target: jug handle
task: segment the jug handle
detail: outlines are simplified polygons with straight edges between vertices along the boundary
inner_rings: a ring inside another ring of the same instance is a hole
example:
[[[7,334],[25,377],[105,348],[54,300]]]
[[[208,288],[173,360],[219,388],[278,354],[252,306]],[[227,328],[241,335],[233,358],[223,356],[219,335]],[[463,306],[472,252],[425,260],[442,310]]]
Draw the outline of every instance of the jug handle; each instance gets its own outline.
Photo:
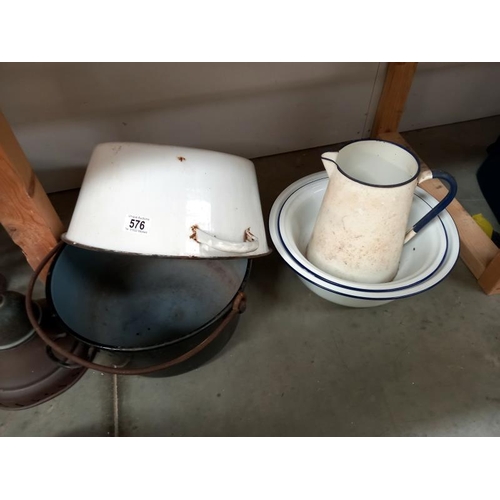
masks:
[[[445,172],[438,170],[426,170],[419,175],[417,182],[418,185],[428,180],[435,179],[439,179],[445,181],[449,186],[448,192],[444,198],[424,216],[416,223],[413,226],[405,235],[404,244],[408,242],[433,219],[453,201],[457,192],[457,184],[455,178],[451,175]]]
[[[216,250],[230,253],[245,254],[257,250],[259,246],[259,240],[250,232],[250,228],[247,228],[244,232],[243,242],[235,242],[223,240],[207,233],[199,228],[199,227],[195,225],[191,227],[192,233],[190,238],[199,243],[204,244]]]

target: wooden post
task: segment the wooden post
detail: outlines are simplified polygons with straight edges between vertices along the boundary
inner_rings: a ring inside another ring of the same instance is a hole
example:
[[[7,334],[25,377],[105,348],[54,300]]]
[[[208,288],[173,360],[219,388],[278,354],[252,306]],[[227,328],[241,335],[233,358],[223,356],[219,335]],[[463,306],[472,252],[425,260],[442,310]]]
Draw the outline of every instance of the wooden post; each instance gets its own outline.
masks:
[[[371,136],[375,138],[384,133],[395,132],[399,131],[399,125],[417,66],[417,63],[407,62],[392,62],[388,64],[386,77],[372,128]]]
[[[11,128],[4,115],[0,111],[0,222],[5,228],[13,240],[22,250],[32,268],[36,267],[44,256],[49,252],[57,242],[64,229],[62,223],[30,165]],[[46,279],[44,273],[41,279]]]
[[[496,255],[490,263],[489,263],[479,279],[478,282],[485,292],[489,295],[500,294],[500,251],[497,251]]]

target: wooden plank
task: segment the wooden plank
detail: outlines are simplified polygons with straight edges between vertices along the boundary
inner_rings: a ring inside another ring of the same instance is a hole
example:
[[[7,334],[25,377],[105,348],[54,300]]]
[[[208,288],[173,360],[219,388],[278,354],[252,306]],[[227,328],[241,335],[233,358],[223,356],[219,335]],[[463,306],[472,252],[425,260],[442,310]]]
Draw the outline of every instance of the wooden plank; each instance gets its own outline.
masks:
[[[478,281],[479,285],[482,287],[486,294],[491,295],[500,293],[500,250],[494,259],[490,263],[482,274]]]
[[[499,249],[483,231],[461,204],[456,199],[448,206],[447,210],[453,218],[458,229],[461,243],[460,256],[464,262],[478,280],[490,265],[493,265],[493,261],[498,262],[491,269],[492,272],[479,283],[483,282],[490,289],[494,288],[495,276],[500,277],[500,275],[495,273],[500,266],[498,259]],[[435,198],[441,200],[446,194],[448,190],[439,180],[433,179],[422,184],[421,187]],[[413,150],[406,140],[398,133],[387,133],[379,135],[381,139],[391,141],[402,145],[413,151]],[[423,161],[422,168],[429,168]],[[486,290],[485,288],[486,293],[496,293]]]
[[[386,76],[383,88],[379,101],[376,114],[372,128],[371,137],[377,137],[382,133],[398,132],[399,125],[417,66],[417,62],[392,62],[388,64]]]
[[[42,259],[58,241],[64,228],[58,216],[39,181],[33,171],[9,124],[4,116],[0,111],[0,222],[5,228],[15,243],[20,246],[31,267],[35,268]],[[44,273],[42,279],[46,278]]]

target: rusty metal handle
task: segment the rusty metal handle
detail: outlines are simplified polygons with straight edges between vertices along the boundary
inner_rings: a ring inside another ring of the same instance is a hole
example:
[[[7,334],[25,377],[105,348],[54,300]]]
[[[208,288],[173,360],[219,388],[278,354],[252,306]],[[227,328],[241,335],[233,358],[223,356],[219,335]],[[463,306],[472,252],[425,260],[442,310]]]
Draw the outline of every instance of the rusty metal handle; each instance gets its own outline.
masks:
[[[76,369],[80,369],[81,365],[74,363],[69,363],[57,357],[52,348],[48,345],[46,345],[46,355],[55,363],[61,367],[69,370]],[[88,359],[92,360],[96,352],[96,348],[92,347],[88,351]],[[65,338],[67,334],[63,333],[56,336],[53,340],[57,340],[61,338]],[[72,348],[73,348],[77,345],[78,341],[74,340]]]
[[[41,327],[34,314],[32,297],[35,284],[38,277],[46,265],[64,244],[64,242],[59,242],[42,260],[34,271],[29,283],[25,301],[26,309],[29,320],[39,337],[54,351],[67,359],[84,367],[105,373],[121,375],[143,375],[166,369],[181,363],[189,359],[200,352],[219,336],[233,318],[245,311],[246,307],[246,297],[244,293],[239,291],[234,300],[231,309],[219,326],[206,338],[199,344],[189,351],[178,357],[169,361],[147,367],[134,369],[116,368],[98,364],[81,358],[63,348],[48,336],[48,335]]]

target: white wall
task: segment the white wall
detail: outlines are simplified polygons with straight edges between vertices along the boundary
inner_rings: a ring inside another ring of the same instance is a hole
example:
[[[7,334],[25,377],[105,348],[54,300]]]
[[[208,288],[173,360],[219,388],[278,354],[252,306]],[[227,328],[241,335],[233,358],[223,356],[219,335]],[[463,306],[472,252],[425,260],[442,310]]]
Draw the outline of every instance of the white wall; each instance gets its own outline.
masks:
[[[334,143],[368,135],[384,79],[385,63],[118,63],[20,64],[2,63],[0,67],[0,107],[8,119],[46,189],[52,191],[77,187],[94,146],[101,142],[119,140],[183,145],[225,151],[250,158]],[[496,94],[500,79],[500,64],[423,64],[419,66],[403,121],[403,130],[470,119],[500,113],[500,95]]]
[[[410,92],[400,127],[402,131],[411,130],[439,125],[464,121],[500,114],[500,63],[419,63]]]

